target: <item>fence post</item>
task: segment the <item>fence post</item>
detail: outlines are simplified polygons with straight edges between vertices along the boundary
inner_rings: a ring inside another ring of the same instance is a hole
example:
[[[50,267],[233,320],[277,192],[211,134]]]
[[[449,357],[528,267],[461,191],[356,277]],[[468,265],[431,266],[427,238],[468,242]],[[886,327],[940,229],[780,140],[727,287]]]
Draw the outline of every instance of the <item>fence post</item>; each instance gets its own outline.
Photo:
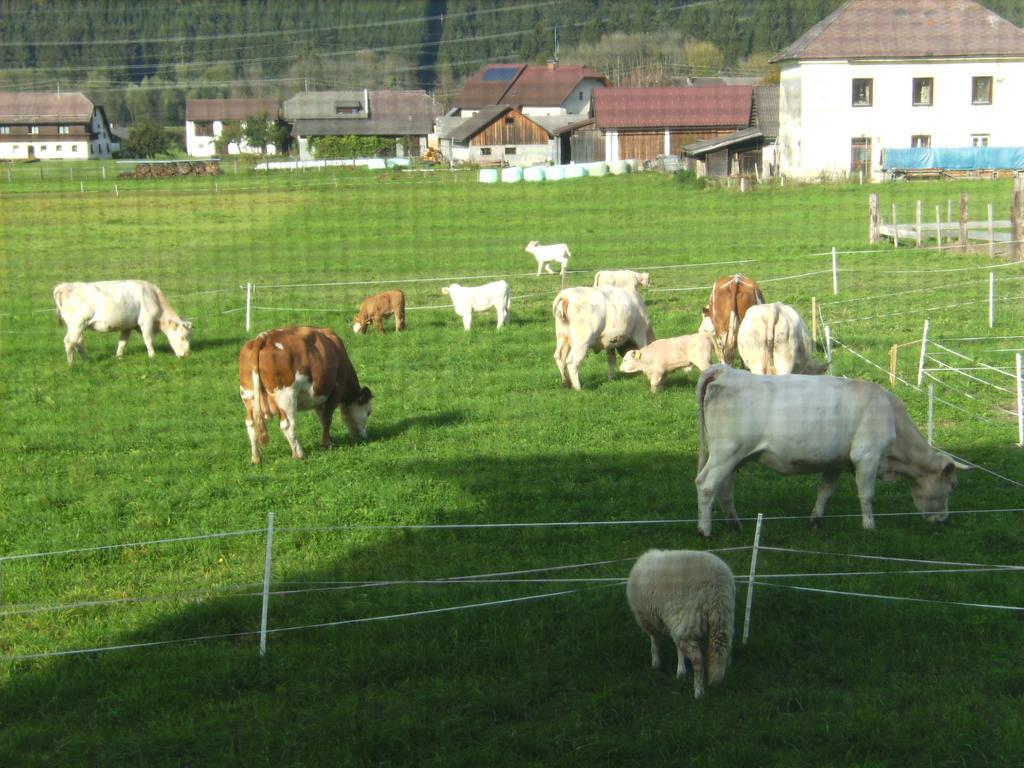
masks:
[[[1024,253],[1024,249],[1021,244],[1022,232],[1021,219],[1024,206],[1024,177],[1018,176],[1015,181],[1011,207],[1011,258],[1017,261],[1021,260]]]
[[[101,175],[103,180],[106,180],[106,168],[105,166],[101,166]]]
[[[989,252],[990,258],[994,257],[994,244],[995,240],[994,231],[994,225],[993,204],[990,202],[987,206],[988,222],[988,230]]]
[[[246,295],[245,318],[245,329],[247,333],[250,331],[251,325],[251,308],[252,284],[247,282],[246,285]]]
[[[916,246],[921,247],[923,243],[922,240],[922,201],[917,199],[916,204],[915,222],[916,226]]]
[[[929,387],[928,412],[928,444],[933,446],[934,428],[934,384],[930,382]]]
[[[870,213],[869,220],[869,244],[875,244],[879,242],[879,209],[878,207],[879,201],[877,193],[872,193],[869,197],[869,209]]]
[[[936,236],[938,246],[941,247],[943,240],[940,211],[939,205],[935,205],[935,210]]]
[[[917,379],[917,387],[921,386],[923,378],[924,364],[925,366],[926,349],[929,327],[929,321],[926,319],[924,323],[923,333]]]
[[[812,328],[812,341],[816,346],[817,340],[817,324],[818,320],[817,315],[817,298],[812,296],[811,300]]]
[[[893,344],[890,349],[890,374],[889,378],[891,387],[895,388],[896,384],[897,376],[896,377],[898,354],[898,344]]]
[[[84,181],[80,180],[80,193],[84,193]]]
[[[990,328],[994,328],[994,304],[995,282],[995,273],[990,271],[989,282],[989,321],[988,323]]]
[[[966,250],[968,242],[968,232],[967,228],[968,220],[968,193],[962,192],[960,196],[959,227],[959,245],[961,250]]]
[[[1017,395],[1018,442],[1018,446],[1024,446],[1024,382],[1022,382],[1022,357],[1021,353],[1017,353],[1015,357],[1016,365]]]
[[[264,656],[266,651],[266,641],[269,601],[269,593],[272,559],[272,550],[274,526],[274,512],[268,513],[266,549],[261,616],[260,643],[260,657]]]
[[[894,247],[899,248],[899,235],[896,203],[892,203],[892,208],[893,241]]]
[[[833,359],[832,352],[832,339],[830,330],[830,326],[826,324],[824,327],[825,339],[825,347],[826,357],[829,367],[828,369],[830,373]]]
[[[833,294],[839,294],[837,262],[837,250],[833,245],[832,250],[832,265],[833,287]]]
[[[754,584],[759,547],[759,543],[762,527],[763,513],[759,513],[757,518],[748,579],[748,586],[743,629],[742,638],[742,642],[744,645],[748,642],[749,634],[750,620],[752,608]]]

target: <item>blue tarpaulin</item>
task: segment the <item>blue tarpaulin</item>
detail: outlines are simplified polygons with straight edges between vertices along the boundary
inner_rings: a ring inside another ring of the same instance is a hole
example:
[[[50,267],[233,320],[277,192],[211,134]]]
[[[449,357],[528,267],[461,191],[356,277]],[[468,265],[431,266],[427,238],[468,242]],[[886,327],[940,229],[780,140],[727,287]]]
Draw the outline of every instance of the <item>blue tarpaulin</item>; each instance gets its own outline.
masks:
[[[1024,169],[1024,147],[969,147],[965,148],[929,148],[885,149],[883,168],[887,170],[922,169],[968,170],[1003,169]]]

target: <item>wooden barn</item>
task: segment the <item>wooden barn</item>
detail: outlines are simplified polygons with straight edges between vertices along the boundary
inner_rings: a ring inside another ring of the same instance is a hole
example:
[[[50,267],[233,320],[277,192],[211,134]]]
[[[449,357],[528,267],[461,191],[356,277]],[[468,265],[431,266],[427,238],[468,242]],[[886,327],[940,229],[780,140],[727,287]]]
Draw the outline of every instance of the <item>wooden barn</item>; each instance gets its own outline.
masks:
[[[553,132],[513,107],[497,105],[481,108],[472,116],[451,129],[442,139],[442,147],[454,161],[484,165],[528,166],[555,161]]]
[[[597,127],[604,138],[606,161],[634,159],[640,162],[656,162],[659,155],[681,155],[685,146],[694,142],[729,135],[751,126],[753,98],[753,88],[747,84],[712,86],[650,88],[607,88],[594,91],[594,110]]]

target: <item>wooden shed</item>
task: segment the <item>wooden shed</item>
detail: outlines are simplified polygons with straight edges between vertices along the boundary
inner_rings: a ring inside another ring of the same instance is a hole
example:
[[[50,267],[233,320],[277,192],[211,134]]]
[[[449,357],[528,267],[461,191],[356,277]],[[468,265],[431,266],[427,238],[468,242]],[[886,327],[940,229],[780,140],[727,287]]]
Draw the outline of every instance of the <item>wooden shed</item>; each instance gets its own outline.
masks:
[[[448,146],[451,158],[457,161],[486,165],[517,165],[522,166],[552,162],[554,142],[551,131],[514,108],[500,105],[482,108],[476,114],[454,127],[445,135],[441,137],[443,146]]]

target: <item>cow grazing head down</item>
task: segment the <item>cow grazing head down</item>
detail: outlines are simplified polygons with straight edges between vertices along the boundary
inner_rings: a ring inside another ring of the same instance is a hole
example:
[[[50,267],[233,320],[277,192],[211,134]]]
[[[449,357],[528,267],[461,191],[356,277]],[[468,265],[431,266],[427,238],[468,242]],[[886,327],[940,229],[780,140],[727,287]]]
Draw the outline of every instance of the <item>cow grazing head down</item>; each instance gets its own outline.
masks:
[[[191,321],[169,318],[161,323],[161,328],[165,334],[176,356],[182,358],[186,357],[190,351],[190,344],[192,336],[193,326]]]
[[[341,408],[342,417],[351,436],[366,439],[367,435],[366,426],[368,419],[372,412],[372,401],[373,395],[369,387],[363,386],[355,400],[349,403],[342,403]]]
[[[956,470],[968,471],[972,466],[948,459],[940,470],[923,474],[911,483],[911,493],[915,507],[928,521],[933,523],[944,522],[948,519],[948,497],[957,484],[956,475]]]
[[[357,316],[353,318],[353,331],[356,333],[365,333],[366,329],[366,325],[360,322]]]

